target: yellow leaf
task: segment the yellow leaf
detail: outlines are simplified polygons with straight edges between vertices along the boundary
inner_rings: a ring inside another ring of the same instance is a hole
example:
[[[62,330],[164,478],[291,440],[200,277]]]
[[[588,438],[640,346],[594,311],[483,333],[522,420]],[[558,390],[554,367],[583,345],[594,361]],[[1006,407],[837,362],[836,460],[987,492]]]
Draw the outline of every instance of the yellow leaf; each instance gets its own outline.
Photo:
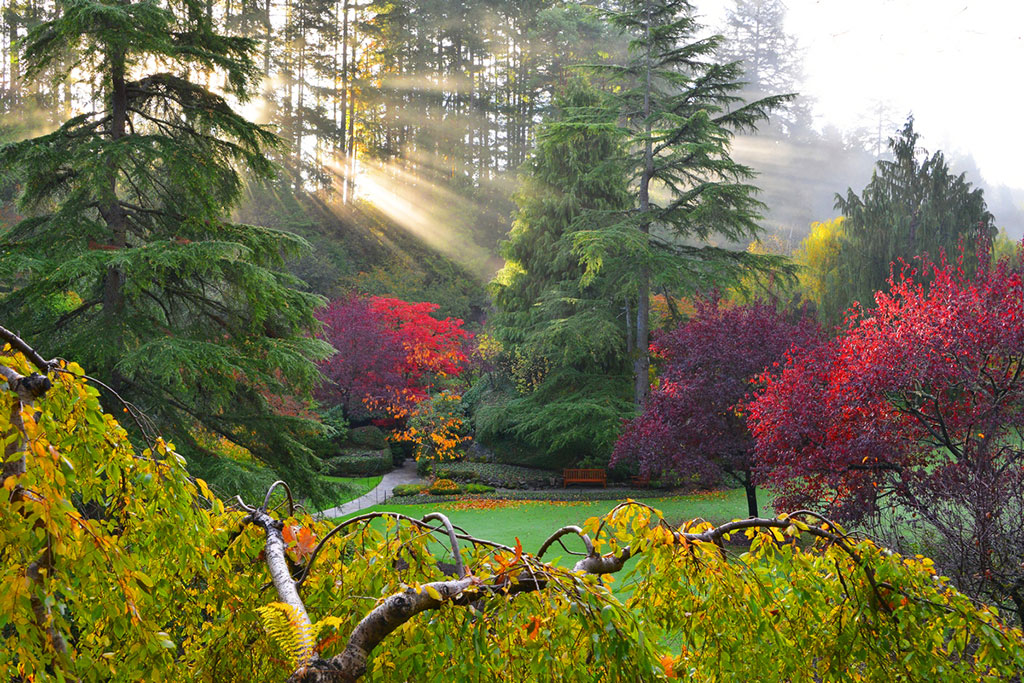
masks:
[[[443,597],[437,589],[431,585],[428,584],[423,586],[424,589],[430,597],[438,601],[442,601]]]

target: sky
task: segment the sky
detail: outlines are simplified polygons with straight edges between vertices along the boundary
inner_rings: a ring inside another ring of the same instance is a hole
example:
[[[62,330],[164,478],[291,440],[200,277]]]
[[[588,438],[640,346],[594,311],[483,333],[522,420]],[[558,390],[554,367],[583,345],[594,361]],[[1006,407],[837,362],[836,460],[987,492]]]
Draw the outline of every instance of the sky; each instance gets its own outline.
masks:
[[[833,125],[843,130],[877,125],[880,102],[889,120],[899,125],[911,111],[924,146],[930,151],[941,149],[951,157],[972,155],[987,183],[1024,188],[1024,20],[1024,0],[787,0],[786,29],[805,49],[805,81],[800,93],[811,97],[818,126]],[[730,0],[698,0],[695,4],[709,26],[722,26]]]

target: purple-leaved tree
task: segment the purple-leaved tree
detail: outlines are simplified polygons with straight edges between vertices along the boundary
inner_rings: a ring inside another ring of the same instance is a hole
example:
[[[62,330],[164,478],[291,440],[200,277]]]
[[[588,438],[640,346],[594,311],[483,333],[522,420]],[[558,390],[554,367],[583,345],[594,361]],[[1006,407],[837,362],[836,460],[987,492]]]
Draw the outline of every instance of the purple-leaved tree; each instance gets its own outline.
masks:
[[[695,317],[655,339],[650,350],[662,361],[661,374],[642,415],[628,423],[616,445],[612,464],[636,462],[642,475],[657,476],[670,473],[702,485],[716,485],[728,479],[745,487],[749,514],[757,517],[758,509],[752,469],[753,442],[746,425],[743,405],[752,388],[751,383],[767,368],[785,361],[790,350],[802,350],[818,344],[823,337],[818,324],[805,314],[777,310],[773,305],[761,302],[731,307],[714,298],[697,301]]]

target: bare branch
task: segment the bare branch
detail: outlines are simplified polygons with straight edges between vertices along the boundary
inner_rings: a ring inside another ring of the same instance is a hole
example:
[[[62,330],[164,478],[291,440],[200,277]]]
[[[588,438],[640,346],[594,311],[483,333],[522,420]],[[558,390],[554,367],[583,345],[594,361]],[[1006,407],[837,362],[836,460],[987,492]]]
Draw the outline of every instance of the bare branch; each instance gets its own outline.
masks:
[[[437,512],[431,512],[422,518],[423,523],[434,520],[441,521],[447,530],[456,567],[457,575],[460,578],[466,578],[466,571],[463,563],[456,533],[448,517],[441,513]]]
[[[278,599],[289,606],[294,612],[292,618],[300,639],[300,651],[298,657],[300,664],[304,664],[313,656],[315,645],[312,635],[312,623],[297,590],[296,582],[292,578],[285,555],[286,546],[282,533],[283,524],[273,518],[262,509],[251,509],[247,520],[261,527],[266,535],[265,552],[266,562]]]
[[[582,539],[585,545],[587,556],[592,556],[594,553],[593,545],[588,535],[579,526],[571,525],[567,525],[553,533],[544,543],[536,555],[539,560],[554,542],[559,541],[564,536],[571,534],[576,534]]]
[[[259,509],[266,513],[271,496],[273,492],[278,486],[282,486],[285,490],[287,496],[287,500],[289,504],[289,516],[294,514],[294,507],[293,497],[290,488],[287,483],[281,480],[277,480],[271,484],[266,494],[262,505]]]

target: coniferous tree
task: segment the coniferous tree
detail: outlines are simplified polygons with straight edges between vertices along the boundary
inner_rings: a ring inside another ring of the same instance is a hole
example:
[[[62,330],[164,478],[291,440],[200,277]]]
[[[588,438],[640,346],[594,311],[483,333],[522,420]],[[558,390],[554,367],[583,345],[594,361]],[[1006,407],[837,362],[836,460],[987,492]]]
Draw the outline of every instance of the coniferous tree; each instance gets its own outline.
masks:
[[[89,107],[49,134],[0,147],[0,168],[8,169],[21,184],[20,207],[27,217],[0,236],[0,277],[17,288],[0,302],[0,316],[40,348],[80,360],[85,368],[157,421],[159,430],[192,456],[210,452],[204,445],[223,439],[242,445],[296,482],[311,484],[315,462],[300,440],[316,426],[296,407],[282,412],[289,396],[311,386],[318,375],[313,361],[329,349],[304,333],[317,324],[312,313],[320,298],[299,291],[298,282],[279,271],[283,254],[304,247],[300,239],[264,228],[229,223],[226,216],[240,194],[242,168],[261,178],[273,172],[263,150],[276,144],[275,135],[234,113],[227,96],[245,101],[261,76],[251,60],[255,41],[215,34],[205,3],[189,0],[168,7],[152,1],[60,0],[58,17],[37,27],[27,37],[23,56],[30,78],[71,53],[96,95]],[[223,85],[223,95],[197,83],[203,74]]]
[[[607,457],[622,419],[630,414],[626,337],[621,320],[623,300],[621,282],[612,268],[584,284],[584,269],[572,248],[575,232],[623,211],[630,203],[622,157],[621,138],[615,120],[615,111],[605,104],[600,93],[581,81],[573,81],[556,103],[556,115],[544,124],[516,197],[518,212],[508,240],[501,247],[507,263],[491,285],[498,311],[491,323],[491,330],[517,362],[536,369],[529,381],[518,383],[521,396],[506,406],[509,429],[519,437],[550,452],[572,450],[577,457],[586,454]]]
[[[629,147],[629,172],[635,183],[636,196],[631,209],[607,227],[578,233],[575,243],[591,274],[600,271],[611,259],[633,263],[632,295],[635,306],[634,402],[642,407],[649,391],[649,299],[652,289],[693,289],[721,282],[722,273],[740,265],[748,269],[779,264],[779,259],[718,248],[707,243],[713,237],[744,243],[759,232],[758,220],[763,206],[754,196],[758,189],[749,184],[755,171],[732,160],[728,144],[736,131],[751,131],[775,109],[793,97],[789,95],[770,96],[748,103],[741,97],[743,66],[739,63],[719,63],[714,59],[722,36],[696,39],[699,27],[691,4],[685,0],[623,0],[619,10],[607,12],[610,20],[631,38],[628,58],[624,63],[594,68],[617,85],[615,96]]]
[[[974,251],[978,239],[993,240],[997,232],[980,188],[973,188],[963,174],[953,176],[941,150],[930,156],[918,144],[919,136],[914,130],[912,116],[897,136],[888,140],[893,159],[878,161],[871,180],[859,196],[849,188],[845,197],[837,194],[835,208],[845,214],[844,235],[837,262],[842,294],[839,309],[825,312],[834,318],[852,302],[858,301],[865,306],[871,305],[876,291],[884,288],[890,273],[890,265],[901,259],[908,261],[923,254],[937,260],[941,250],[951,257],[962,245],[969,257],[963,261],[970,270],[975,264]]]
[[[794,38],[784,30],[786,7],[782,0],[734,0],[734,5],[729,9],[726,24],[722,32],[728,40],[722,44],[719,55],[728,61],[742,61],[748,86],[758,93],[765,94],[792,91],[801,79],[801,70],[799,50]]]

